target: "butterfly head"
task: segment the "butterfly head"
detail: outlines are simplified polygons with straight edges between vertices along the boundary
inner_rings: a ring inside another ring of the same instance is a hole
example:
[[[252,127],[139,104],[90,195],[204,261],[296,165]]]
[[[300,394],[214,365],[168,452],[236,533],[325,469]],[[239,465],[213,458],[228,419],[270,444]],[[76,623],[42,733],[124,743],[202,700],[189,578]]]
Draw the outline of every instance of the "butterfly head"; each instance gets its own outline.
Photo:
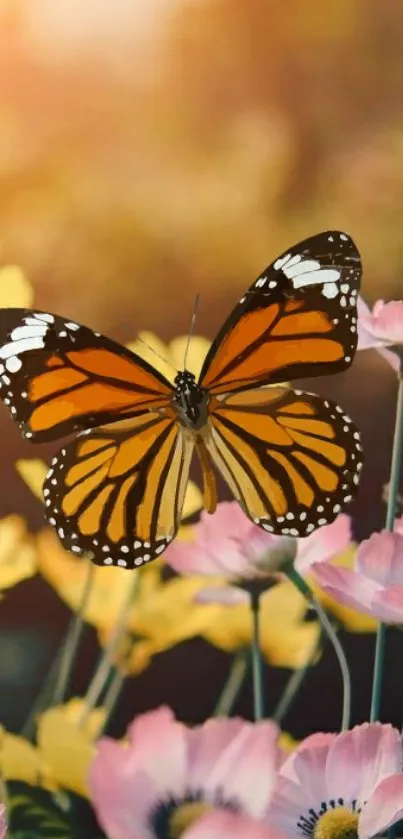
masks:
[[[194,374],[186,370],[177,372],[174,382],[174,393],[173,402],[178,412],[179,416],[186,426],[193,429],[197,429],[206,423],[207,415],[207,395],[205,390],[198,385]]]

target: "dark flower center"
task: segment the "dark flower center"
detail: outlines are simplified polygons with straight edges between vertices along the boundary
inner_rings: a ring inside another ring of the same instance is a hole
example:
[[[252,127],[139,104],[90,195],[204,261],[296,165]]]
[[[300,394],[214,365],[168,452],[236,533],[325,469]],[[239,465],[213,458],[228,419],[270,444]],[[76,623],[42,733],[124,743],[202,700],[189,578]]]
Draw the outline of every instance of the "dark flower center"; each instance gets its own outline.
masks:
[[[182,798],[169,797],[158,803],[149,816],[149,826],[155,835],[155,839],[178,839],[183,831],[194,821],[210,809],[217,808],[223,808],[236,812],[240,812],[241,808],[237,800],[225,798],[222,791],[218,789],[209,801],[203,790],[187,791]]]
[[[358,834],[357,830],[358,818],[361,808],[358,804],[357,800],[353,800],[346,805],[343,798],[339,798],[321,802],[320,806],[317,810],[310,808],[307,812],[300,815],[297,825],[300,835],[309,839],[357,839]]]

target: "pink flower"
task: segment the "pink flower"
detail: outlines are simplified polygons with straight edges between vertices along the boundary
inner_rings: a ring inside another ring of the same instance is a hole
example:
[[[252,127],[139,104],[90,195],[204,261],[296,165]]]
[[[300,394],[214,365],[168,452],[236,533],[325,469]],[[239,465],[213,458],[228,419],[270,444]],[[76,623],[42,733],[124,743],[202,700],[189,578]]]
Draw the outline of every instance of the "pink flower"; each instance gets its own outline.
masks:
[[[4,805],[0,805],[0,839],[5,839],[7,831],[6,809]],[[259,835],[258,837],[257,835],[256,839],[260,839]],[[252,839],[252,835],[251,838]]]
[[[183,839],[188,837],[187,828],[199,817],[209,810],[221,808],[239,812],[252,819],[261,820],[269,804],[282,754],[276,743],[279,731],[276,725],[270,721],[254,724],[238,719],[212,719],[200,726],[190,729],[175,720],[169,708],[161,708],[136,718],[128,730],[128,743],[122,744],[108,738],[102,739],[90,770],[89,782],[94,806],[100,822],[107,834],[117,839],[156,839],[162,835],[170,835],[181,828]]]
[[[402,362],[403,342],[403,301],[393,301],[386,303],[381,299],[374,304],[372,312],[361,297],[358,300],[358,350],[376,348],[396,371],[400,370]],[[385,347],[393,347],[396,351],[390,351]]]
[[[313,573],[322,588],[339,602],[387,623],[403,624],[403,534],[399,529],[401,525],[399,519],[396,524],[397,529],[392,533],[385,531],[373,534],[369,539],[362,542],[357,552],[354,570],[323,564],[313,566]]]
[[[269,816],[273,824],[289,837],[313,836],[317,839],[328,836],[350,836],[358,834],[359,839],[367,839],[384,832],[403,816],[403,805],[402,745],[399,732],[391,726],[378,723],[366,723],[340,734],[316,734],[301,743],[280,768],[277,785],[272,801]]]
[[[165,559],[179,574],[224,575],[240,584],[264,579],[277,572],[288,562],[294,561],[295,566],[300,573],[306,573],[313,563],[326,562],[345,549],[351,538],[350,516],[342,514],[332,523],[317,530],[307,537],[298,539],[286,536],[277,536],[264,531],[250,521],[236,502],[221,502],[213,516],[203,512],[195,529],[195,542],[176,541],[166,550]],[[214,601],[232,605],[248,598],[248,593],[240,588],[216,586],[200,592],[198,600]]]
[[[197,820],[195,824],[182,835],[181,839],[283,839],[283,835],[277,830],[262,823],[229,811],[216,810]]]

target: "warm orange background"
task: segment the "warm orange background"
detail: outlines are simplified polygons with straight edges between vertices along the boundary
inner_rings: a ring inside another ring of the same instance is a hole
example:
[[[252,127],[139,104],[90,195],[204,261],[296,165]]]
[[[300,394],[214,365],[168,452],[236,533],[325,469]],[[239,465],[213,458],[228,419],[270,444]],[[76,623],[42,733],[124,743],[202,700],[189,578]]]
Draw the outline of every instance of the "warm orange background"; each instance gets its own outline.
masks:
[[[403,5],[391,0],[285,0],[0,0],[0,263],[20,265],[34,285],[36,306],[83,322],[124,342],[134,338],[138,329],[152,329],[165,340],[187,331],[196,293],[202,294],[196,332],[212,338],[226,314],[262,268],[291,243],[326,228],[344,229],[354,237],[363,255],[365,295],[370,302],[379,297],[402,296],[403,250]],[[341,401],[362,428],[368,463],[356,509],[357,532],[364,536],[383,521],[381,489],[388,477],[396,384],[394,376],[382,360],[372,353],[359,358],[350,372],[314,387]],[[38,449],[22,442],[5,409],[0,410],[0,453],[2,465],[0,516],[15,510],[25,514],[34,528],[42,523],[43,510],[13,471],[16,457],[38,455]],[[53,600],[30,607],[52,624]]]

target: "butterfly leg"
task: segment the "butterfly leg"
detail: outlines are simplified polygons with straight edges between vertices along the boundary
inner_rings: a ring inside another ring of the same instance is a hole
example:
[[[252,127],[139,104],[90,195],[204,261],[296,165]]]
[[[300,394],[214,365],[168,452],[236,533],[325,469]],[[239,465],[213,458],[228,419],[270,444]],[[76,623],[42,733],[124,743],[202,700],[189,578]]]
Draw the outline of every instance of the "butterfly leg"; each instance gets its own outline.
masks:
[[[195,446],[196,451],[201,467],[203,479],[203,504],[207,512],[211,514],[215,512],[217,504],[217,491],[216,480],[210,457],[202,439],[198,439]]]

